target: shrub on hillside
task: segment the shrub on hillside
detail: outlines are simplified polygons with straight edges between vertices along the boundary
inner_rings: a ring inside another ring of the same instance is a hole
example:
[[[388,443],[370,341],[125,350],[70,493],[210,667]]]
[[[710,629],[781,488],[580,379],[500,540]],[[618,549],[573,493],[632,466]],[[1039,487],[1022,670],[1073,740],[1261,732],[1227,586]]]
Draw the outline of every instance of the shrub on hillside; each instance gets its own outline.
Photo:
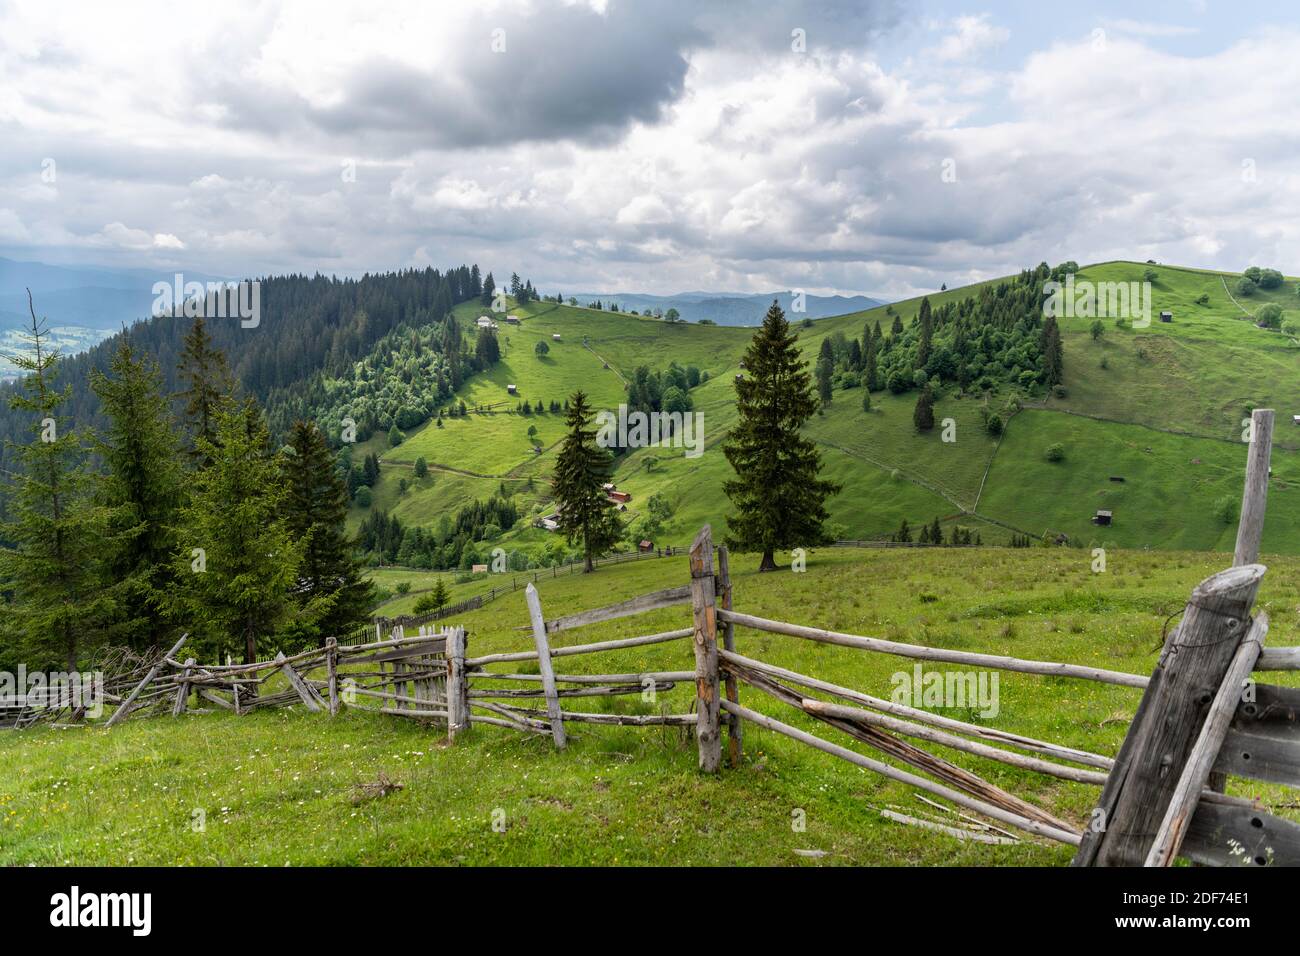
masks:
[[[1047,460],[1051,462],[1061,462],[1065,457],[1065,446],[1061,443],[1054,443],[1047,448],[1045,454]]]
[[[1281,328],[1282,320],[1282,309],[1276,303],[1268,303],[1261,307],[1255,314],[1256,323],[1261,327],[1276,330]]]
[[[362,485],[358,487],[354,495],[354,500],[357,505],[362,508],[369,508],[372,503],[372,494],[371,489],[367,486]]]
[[[1248,297],[1252,296],[1257,290],[1257,284],[1247,276],[1244,276],[1236,282],[1235,290],[1238,296]]]
[[[996,437],[1001,435],[1004,427],[1003,420],[1000,415],[996,413],[991,413],[986,422],[986,429],[989,434]]]

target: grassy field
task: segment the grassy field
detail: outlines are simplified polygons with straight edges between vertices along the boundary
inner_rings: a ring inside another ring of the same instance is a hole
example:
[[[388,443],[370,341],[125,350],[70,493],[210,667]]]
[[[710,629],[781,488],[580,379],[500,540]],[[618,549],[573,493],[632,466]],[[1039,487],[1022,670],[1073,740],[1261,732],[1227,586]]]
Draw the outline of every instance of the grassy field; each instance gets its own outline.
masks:
[[[1032,536],[1063,532],[1079,543],[1103,541],[1119,546],[1206,549],[1224,547],[1228,524],[1212,513],[1221,498],[1239,496],[1245,459],[1240,420],[1250,407],[1274,407],[1278,413],[1266,546],[1300,553],[1300,496],[1293,491],[1300,434],[1289,421],[1300,386],[1300,345],[1286,335],[1257,329],[1225,290],[1237,277],[1160,265],[1153,286],[1152,311],[1171,310],[1175,321],[1136,329],[1107,321],[1100,341],[1091,339],[1089,317],[1062,318],[1066,352],[1064,396],[1034,399],[1041,407],[1014,416],[1000,444],[982,428],[985,398],[947,394],[936,404],[936,420],[953,419],[956,441],[942,441],[942,427],[921,435],[911,426],[915,396],[876,392],[871,412],[862,412],[861,389],[842,390],[806,428],[821,449],[826,473],[845,487],[828,503],[835,532],[850,539],[890,535],[905,517],[913,526],[938,518],[978,529],[986,542],[1006,542],[1014,529]],[[508,403],[492,411],[421,427],[395,449],[378,440],[386,471],[375,490],[374,505],[425,527],[505,485],[518,497],[524,519],[493,545],[534,550],[548,540],[530,521],[548,509],[549,474],[562,426],[559,414],[521,416],[504,390],[512,382],[529,401],[560,401],[579,386],[591,393],[597,408],[615,408],[623,395],[621,380],[642,363],[659,370],[673,360],[708,371],[710,379],[691,394],[704,419],[705,451],[700,458],[685,458],[680,449],[644,448],[620,459],[614,480],[631,493],[629,541],[639,538],[637,520],[648,497],[661,493],[675,510],[658,542],[684,544],[702,522],[724,527],[728,505],[720,487],[733,474],[720,449],[735,420],[733,378],[753,330],[665,323],[628,314],[535,303],[521,310],[522,326],[503,326],[506,356],[492,372],[472,378],[461,391],[468,406]],[[798,325],[801,346],[811,360],[827,335],[859,336],[867,323],[893,321],[882,308]],[[1114,261],[1083,268],[1081,281],[1140,281],[1148,265]],[[1288,280],[1283,287],[1242,301],[1249,310],[1275,300],[1291,319],[1297,312],[1296,282]],[[1103,534],[1088,522],[1094,510],[1108,504],[1116,513],[1115,525]],[[430,462],[430,477],[415,483],[409,469],[418,455]],[[1047,445],[1067,445],[1065,461],[1052,466],[1043,459]],[[969,296],[976,286],[931,295],[934,304]],[[912,321],[919,298],[894,304],[904,322]],[[481,308],[467,303],[457,311],[471,325]],[[1129,483],[1113,486],[1106,480],[1121,464]],[[539,339],[554,347],[544,360],[532,353]],[[1010,394],[987,398],[988,407],[1002,411]],[[362,513],[354,508],[349,520],[354,528]],[[537,452],[526,433],[535,425]]]
[[[354,709],[334,720],[292,709],[237,718],[223,713],[135,719],[114,730],[44,728],[0,734],[0,864],[453,864],[1064,865],[1071,852],[1055,846],[988,847],[896,825],[878,815],[888,805],[924,810],[909,790],[777,735],[747,725],[744,765],[712,779],[697,773],[694,740],[678,730],[573,726],[569,751],[556,754],[548,741],[484,726],[450,749],[437,729]],[[1092,574],[1090,553],[1073,549],[984,549],[905,551],[829,549],[812,553],[807,572],[757,576],[755,555],[733,560],[736,606],[746,612],[930,645],[1092,664],[1118,670],[1150,672],[1167,616],[1182,607],[1193,585],[1230,562],[1226,554],[1112,550],[1105,574]],[[1002,674],[998,715],[987,724],[1099,752],[1114,754],[1139,695],[1134,690],[1061,679]],[[736,635],[741,653],[886,697],[910,661],[742,630]],[[621,565],[539,583],[543,605],[553,614],[594,607],[687,580],[684,557]],[[1095,802],[1096,788],[1056,781],[941,749],[944,756],[1079,824]],[[1270,567],[1259,601],[1273,616],[1270,647],[1300,643],[1300,558],[1265,556]],[[523,594],[519,591],[462,618],[474,654],[525,647]],[[691,668],[691,647],[680,642],[567,660],[566,673]],[[687,609],[676,608],[560,634],[557,645],[665,630],[690,620]],[[862,746],[744,688],[743,703],[847,745]],[[607,698],[609,709],[688,710],[694,689],[680,685],[649,705],[636,698]],[[1267,806],[1288,800],[1279,789],[1233,781],[1229,792],[1261,797]],[[358,788],[383,774],[403,789],[370,799]],[[806,830],[791,828],[797,811],[804,811]],[[453,601],[482,584],[456,586]],[[966,709],[949,715],[983,720]]]

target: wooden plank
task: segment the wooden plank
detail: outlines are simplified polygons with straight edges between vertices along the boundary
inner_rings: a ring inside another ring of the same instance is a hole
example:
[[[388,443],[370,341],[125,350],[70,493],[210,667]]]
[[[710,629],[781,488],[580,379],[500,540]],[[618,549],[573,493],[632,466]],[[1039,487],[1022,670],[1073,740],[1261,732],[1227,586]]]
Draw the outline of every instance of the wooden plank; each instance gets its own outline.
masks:
[[[721,761],[719,671],[717,640],[717,613],[714,588],[713,553],[710,525],[705,524],[690,547],[689,559],[694,627],[693,643],[696,666],[697,714],[696,732],[699,770],[709,773],[717,773]]]
[[[1251,440],[1248,451],[1246,476],[1234,556],[1234,566],[1242,566],[1254,563],[1258,560],[1265,518],[1274,417],[1274,411],[1270,409],[1254,409],[1251,418]]]
[[[546,627],[538,593],[534,585],[530,581],[525,590],[526,602],[528,607],[534,640],[538,655],[539,667],[554,744],[559,751],[565,749],[567,742],[557,694]]]
[[[1197,863],[1222,866],[1300,866],[1300,825],[1257,809],[1207,803],[1203,801],[1197,808],[1182,846],[1181,855]]]
[[[886,809],[880,811],[882,816],[893,821],[930,830],[948,835],[964,841],[971,841],[995,845],[1014,845],[1021,842],[1013,837],[999,836],[985,832],[965,829],[918,818]]]
[[[208,688],[199,688],[197,693],[200,698],[215,704],[225,709],[233,710],[235,705]]]
[[[719,607],[723,610],[732,610],[732,587],[729,570],[729,551],[725,544],[718,547],[718,575],[717,582],[720,592],[717,597]],[[727,713],[728,756],[729,764],[733,769],[741,766],[743,751],[743,722],[736,714]],[[726,698],[733,703],[738,703],[739,681],[733,672],[725,671],[724,689]],[[722,625],[723,648],[728,651],[735,652],[734,625],[728,622]]]
[[[1259,781],[1300,787],[1300,736],[1293,732],[1270,730],[1244,731],[1230,728],[1216,759],[1215,771]]]
[[[920,646],[877,638],[872,638],[782,622],[726,610],[717,612],[721,621],[759,630],[799,637],[815,641],[923,660],[937,661],[1040,675],[1069,677],[1144,689],[1150,680],[1146,676],[1081,665],[1020,659],[1011,657]]]
[[[448,644],[447,661],[448,669],[447,686],[448,736],[450,741],[454,742],[458,735],[468,729],[470,724],[469,702],[467,697],[468,685],[466,666],[466,641],[465,632],[462,627],[456,627],[448,633]]]
[[[400,647],[373,655],[369,660],[373,662],[383,662],[404,661],[410,658],[431,654],[443,654],[446,650],[446,638],[437,638],[421,643],[406,644]]]
[[[1167,638],[1138,717],[1130,725],[1126,740],[1132,739],[1131,759],[1118,782],[1112,810],[1101,820],[1093,866],[1139,866],[1146,860],[1210,708],[1234,657],[1266,568],[1258,564],[1227,569],[1206,579],[1194,589],[1178,627]],[[1108,789],[1118,775],[1113,773]]]
[[[1286,687],[1255,683],[1254,688],[1254,700],[1244,700],[1238,705],[1233,724],[1235,730],[1252,730],[1262,725],[1267,727],[1293,725],[1300,721],[1300,688]]]
[[[285,662],[282,651],[277,657],[276,661],[281,664],[283,671],[293,688],[309,711],[318,712],[324,709],[324,702],[314,688],[304,682],[291,665]]]
[[[667,642],[691,637],[694,632],[692,627],[654,634],[564,647],[551,648],[550,657],[572,656]],[[533,651],[498,653],[465,660],[466,666],[479,667],[491,664],[535,660],[539,658],[538,651]]]
[[[128,714],[135,700],[149,683],[153,680],[163,665],[163,660],[159,660],[146,674],[108,720],[105,725],[106,729],[113,726]],[[163,658],[173,658],[185,643],[188,637],[188,632],[182,636]]]
[[[1256,671],[1293,671],[1300,670],[1300,647],[1274,647],[1264,649],[1261,654],[1256,666]]]
[[[195,662],[195,658],[187,658],[184,666],[180,684],[177,690],[172,712],[172,716],[178,716],[185,712],[191,690],[188,679]]]
[[[546,621],[546,631],[552,633],[678,605],[690,604],[691,597],[689,584],[642,595],[614,604]]]
[[[329,710],[331,716],[336,716],[339,710],[340,702],[338,688],[338,646],[336,638],[330,637],[327,642],[327,675]]]
[[[1267,614],[1261,613],[1255,620],[1238,646],[1213,700],[1172,795],[1164,817],[1146,858],[1145,866],[1165,867],[1171,865],[1176,857],[1201,793],[1208,782],[1237,706],[1247,685],[1261,646],[1267,636],[1269,621]],[[1222,785],[1212,788],[1222,791]]]

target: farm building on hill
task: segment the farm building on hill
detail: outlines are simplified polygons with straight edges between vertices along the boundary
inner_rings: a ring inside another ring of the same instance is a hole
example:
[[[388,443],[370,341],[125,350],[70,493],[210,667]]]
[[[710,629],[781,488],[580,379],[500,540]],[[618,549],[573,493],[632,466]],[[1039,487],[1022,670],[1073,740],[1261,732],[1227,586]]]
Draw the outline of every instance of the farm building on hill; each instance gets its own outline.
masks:
[[[1162,311],[1160,314],[1160,321],[1163,323],[1171,323],[1173,320],[1173,316],[1172,312],[1168,311]]]
[[[513,395],[517,395],[517,386],[514,384],[508,384],[507,387],[508,394]]]
[[[552,341],[561,341],[561,333],[552,333]]]
[[[618,490],[611,490],[607,492],[609,498],[615,502],[624,503],[629,502],[632,497],[630,493]]]
[[[506,324],[517,325],[521,325],[521,318],[516,315],[509,315],[505,317]]]
[[[488,564],[473,564],[471,570],[471,572],[475,574],[482,573],[486,573],[488,570]]]
[[[647,539],[644,539],[639,542],[638,547],[639,551],[646,553],[655,551],[653,542]]]
[[[1111,511],[1107,510],[1098,510],[1092,520],[1094,524],[1111,526],[1113,516]]]
[[[495,331],[500,327],[490,316],[484,315],[477,318],[477,328],[486,330]]]

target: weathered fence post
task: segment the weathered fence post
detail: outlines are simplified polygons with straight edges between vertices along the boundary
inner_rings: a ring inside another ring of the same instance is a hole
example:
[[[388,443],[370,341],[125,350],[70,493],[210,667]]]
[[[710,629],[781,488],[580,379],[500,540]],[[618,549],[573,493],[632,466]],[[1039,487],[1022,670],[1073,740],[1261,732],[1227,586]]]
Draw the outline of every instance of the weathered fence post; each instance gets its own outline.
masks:
[[[336,638],[331,637],[327,639],[326,652],[327,675],[329,702],[329,711],[331,716],[336,716],[339,709],[338,678],[338,646]]]
[[[447,658],[448,674],[446,685],[448,719],[448,736],[450,741],[454,742],[458,735],[469,727],[468,682],[465,663],[466,653],[466,643],[465,632],[462,627],[452,627],[447,634]]]
[[[565,749],[567,743],[553,670],[545,622],[538,594],[534,586],[530,583],[526,589],[526,597],[535,645],[538,653],[539,667],[548,715],[556,748],[561,750]]]
[[[1085,832],[1073,865],[1142,866],[1157,836],[1194,747],[1241,642],[1248,631],[1249,614],[1266,568],[1252,564],[1225,570],[1206,579],[1194,589],[1178,627],[1168,637],[1143,698],[1104,787],[1094,817]]]
[[[719,685],[719,669],[717,649],[717,622],[714,587],[713,554],[710,525],[705,524],[697,535],[690,549],[689,561],[694,622],[694,650],[696,663],[697,715],[696,730],[700,770],[710,773],[717,773],[721,761]]]
[[[187,658],[177,692],[171,716],[180,716],[186,709],[190,692],[189,678],[196,658]]]
[[[729,551],[725,545],[721,545],[718,550],[718,583],[721,590],[717,601],[724,610],[732,610],[732,588],[729,571]],[[734,768],[740,766],[743,749],[743,734],[741,717],[729,712],[727,717],[728,735],[728,757],[730,766]],[[727,700],[734,704],[738,703],[738,680],[733,672],[728,671],[725,680],[725,691]],[[730,652],[735,652],[734,633],[734,625],[725,621],[722,630],[724,648]]]
[[[1265,518],[1274,416],[1273,409],[1255,409],[1251,417],[1251,440],[1248,452],[1247,469],[1234,557],[1234,567],[1254,563],[1258,559]]]

